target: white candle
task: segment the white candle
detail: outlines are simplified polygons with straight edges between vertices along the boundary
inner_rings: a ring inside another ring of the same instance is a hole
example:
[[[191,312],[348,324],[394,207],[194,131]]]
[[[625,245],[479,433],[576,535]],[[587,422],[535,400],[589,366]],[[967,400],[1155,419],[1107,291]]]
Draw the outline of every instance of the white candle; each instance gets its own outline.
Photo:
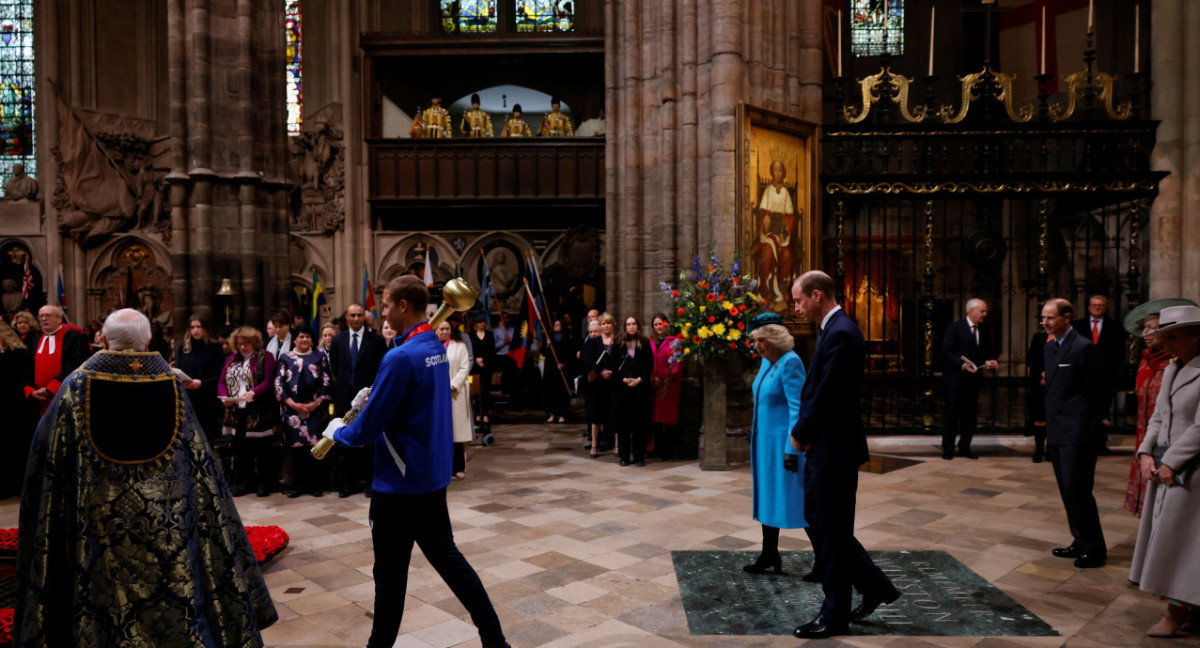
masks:
[[[930,37],[929,59],[928,76],[932,77],[934,72],[934,42],[936,6],[931,6]]]
[[[842,12],[840,8],[837,13],[837,76],[842,77]]]
[[[1089,33],[1093,31],[1094,0],[1089,0],[1088,28]]]
[[[1042,10],[1041,39],[1041,50],[1040,73],[1043,76],[1046,72],[1046,7],[1043,5]]]
[[[1140,4],[1135,6],[1135,36],[1133,53],[1134,63],[1134,73],[1139,73],[1140,71],[1139,49],[1140,39]]]

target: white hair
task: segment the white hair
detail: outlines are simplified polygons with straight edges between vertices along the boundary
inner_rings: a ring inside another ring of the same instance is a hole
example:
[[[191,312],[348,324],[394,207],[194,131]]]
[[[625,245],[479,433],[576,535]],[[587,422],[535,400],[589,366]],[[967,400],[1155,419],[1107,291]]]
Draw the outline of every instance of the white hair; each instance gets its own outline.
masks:
[[[114,312],[108,315],[103,324],[102,333],[108,344],[109,350],[116,351],[132,350],[137,351],[146,351],[151,338],[151,329],[149,319],[137,309],[126,308]]]
[[[981,306],[985,305],[984,299],[976,298],[972,298],[967,301],[965,307],[965,311],[969,314],[973,310]]]
[[[781,354],[790,351],[794,348],[795,341],[792,335],[785,326],[777,324],[768,324],[756,328],[751,334],[751,338],[756,340],[761,339]]]

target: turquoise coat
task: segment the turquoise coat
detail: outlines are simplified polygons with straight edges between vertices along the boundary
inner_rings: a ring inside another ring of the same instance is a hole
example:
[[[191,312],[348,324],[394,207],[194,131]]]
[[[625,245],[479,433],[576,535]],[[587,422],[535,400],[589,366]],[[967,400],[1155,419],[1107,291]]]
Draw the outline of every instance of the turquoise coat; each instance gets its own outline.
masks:
[[[773,365],[764,358],[753,385],[754,415],[751,430],[751,463],[753,479],[753,518],[762,524],[778,528],[806,528],[803,490],[804,456],[791,446],[790,434],[799,414],[801,393],[806,375],[802,361],[794,352],[788,351]],[[798,471],[794,473],[784,470],[783,466],[784,454],[800,454]]]

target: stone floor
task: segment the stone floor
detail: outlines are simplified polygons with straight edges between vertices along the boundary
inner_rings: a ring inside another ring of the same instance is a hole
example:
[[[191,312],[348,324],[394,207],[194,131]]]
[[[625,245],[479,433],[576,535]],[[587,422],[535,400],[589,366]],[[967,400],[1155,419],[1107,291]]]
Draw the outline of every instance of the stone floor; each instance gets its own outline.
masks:
[[[750,516],[751,479],[746,466],[723,472],[699,471],[696,462],[651,462],[645,467],[619,467],[612,456],[591,460],[580,447],[581,425],[498,425],[496,446],[468,448],[468,479],[450,485],[449,501],[458,544],[482,577],[514,648],[706,647],[715,648],[794,646],[799,642],[788,636],[701,636],[689,632],[672,561],[671,550],[755,550],[762,536]],[[857,536],[869,550],[941,550],[954,557],[1060,632],[1062,637],[939,637],[851,636],[814,643],[823,646],[951,647],[1200,645],[1197,634],[1164,643],[1144,636],[1165,605],[1126,582],[1137,522],[1122,506],[1131,448],[1100,460],[1096,492],[1111,553],[1107,568],[1077,571],[1067,560],[1050,557],[1050,549],[1069,540],[1050,465],[1030,463],[1028,438],[979,439],[980,460],[942,460],[932,438],[872,438],[872,453],[917,461],[884,462],[883,474],[862,473],[858,497]],[[362,496],[288,499],[274,494],[267,498],[244,497],[236,500],[245,524],[282,525],[292,537],[291,547],[267,565],[267,577],[281,620],[263,633],[269,647],[364,646],[373,612],[372,555],[367,518],[369,501]],[[444,648],[478,646],[477,635],[462,607],[417,551],[414,559],[399,648]],[[802,531],[784,531],[781,549],[810,549]],[[0,527],[16,526],[16,500],[0,501]],[[796,624],[808,620],[816,611],[798,608],[792,615]]]

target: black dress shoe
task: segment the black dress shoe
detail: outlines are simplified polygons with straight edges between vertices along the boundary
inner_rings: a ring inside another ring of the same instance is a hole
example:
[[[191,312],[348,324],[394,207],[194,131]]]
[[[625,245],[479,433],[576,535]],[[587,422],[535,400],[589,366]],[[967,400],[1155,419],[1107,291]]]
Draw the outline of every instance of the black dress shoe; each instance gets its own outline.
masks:
[[[770,569],[776,574],[782,574],[782,564],[781,555],[777,553],[770,555],[765,554],[761,554],[753,564],[743,566],[743,571],[747,573],[756,574],[764,573]]]
[[[822,577],[817,572],[814,567],[814,570],[804,575],[802,578],[803,582],[818,583],[822,582]]]
[[[946,451],[944,450],[942,454],[942,458],[945,460],[951,460],[953,457],[953,452],[951,451]]]
[[[893,603],[899,598],[900,592],[893,587],[891,591],[881,596],[865,596],[860,604],[851,610],[849,618],[849,622],[859,622],[872,614],[880,605]]]
[[[348,489],[342,489],[338,491],[338,498],[347,498],[352,495],[352,491]]]
[[[964,451],[960,449],[959,456],[964,457],[970,459],[976,460],[980,457],[968,449]]]
[[[623,459],[619,461],[619,465],[624,467],[630,465],[630,462],[626,460]]]
[[[1085,553],[1080,555],[1075,560],[1073,565],[1077,568],[1096,568],[1104,566],[1106,562],[1106,557],[1089,555]]]
[[[1044,452],[1035,452],[1032,457],[1032,463],[1042,463],[1044,459]]]
[[[256,493],[258,497],[267,497],[270,493],[270,489],[266,486],[260,485],[257,489]]]
[[[645,465],[646,465],[644,460],[640,460],[635,462],[635,465],[639,467],[645,467]]]
[[[232,491],[232,495],[235,497],[240,497],[245,495],[249,492],[249,488],[245,486],[236,486]]]
[[[819,615],[811,621],[796,628],[793,633],[795,637],[803,639],[815,639],[824,638],[836,635],[843,635],[849,633],[848,626],[837,627],[833,627],[825,616]]]
[[[1083,555],[1083,551],[1074,545],[1066,547],[1052,549],[1052,553],[1055,557],[1066,558],[1078,558]]]
[[[292,499],[300,497],[301,493],[299,490],[289,489],[283,491],[283,494],[288,498],[292,498]]]

